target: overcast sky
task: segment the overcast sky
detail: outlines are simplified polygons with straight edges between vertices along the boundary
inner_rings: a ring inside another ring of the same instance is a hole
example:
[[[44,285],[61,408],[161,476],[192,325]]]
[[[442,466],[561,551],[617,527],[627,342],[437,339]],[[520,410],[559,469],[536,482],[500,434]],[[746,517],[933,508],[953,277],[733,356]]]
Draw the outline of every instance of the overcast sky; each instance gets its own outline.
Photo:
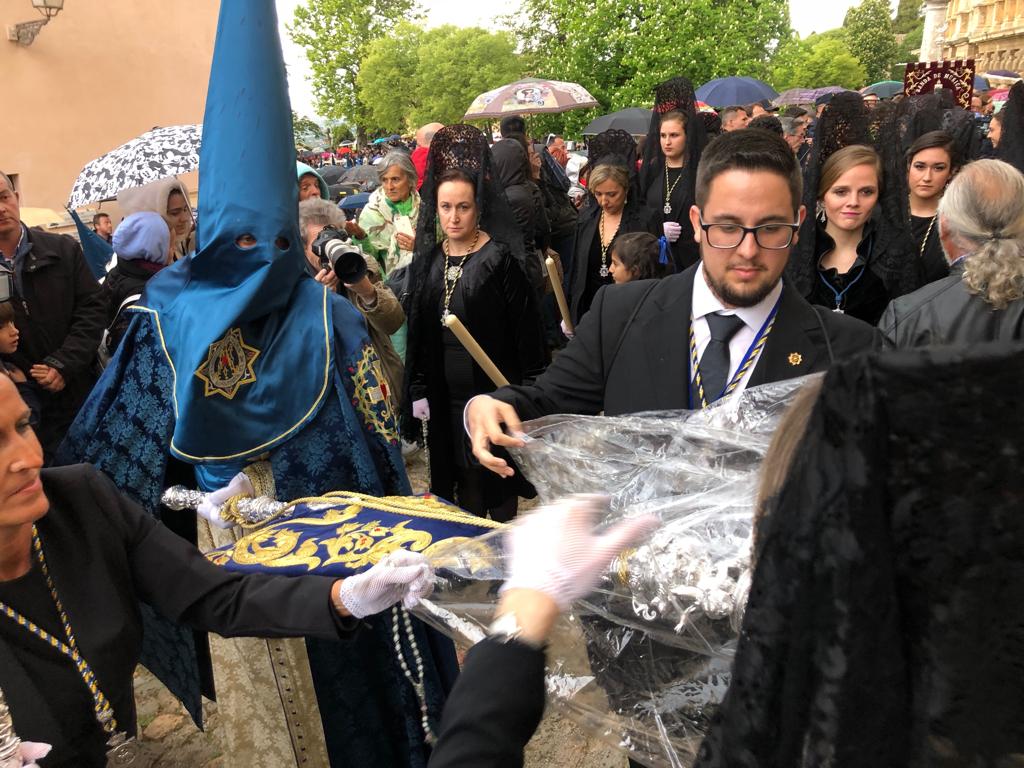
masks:
[[[470,4],[463,1],[443,0],[420,0],[420,4],[425,10],[427,27],[447,24],[496,28],[498,18],[514,10],[520,4],[512,0],[489,0],[485,3]],[[315,116],[312,93],[308,80],[310,70],[303,50],[292,43],[282,25],[292,21],[295,7],[304,0],[276,0],[286,64],[288,68],[290,95],[293,109],[300,115]],[[792,25],[801,36],[834,28],[841,25],[847,10],[860,0],[789,0]],[[890,0],[894,12],[899,0]]]

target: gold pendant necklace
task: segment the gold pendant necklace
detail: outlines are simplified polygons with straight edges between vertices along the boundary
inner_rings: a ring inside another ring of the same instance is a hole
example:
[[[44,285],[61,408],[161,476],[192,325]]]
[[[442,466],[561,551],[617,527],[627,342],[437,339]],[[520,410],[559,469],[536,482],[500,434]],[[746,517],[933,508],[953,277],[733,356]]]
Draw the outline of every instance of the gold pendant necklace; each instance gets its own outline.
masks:
[[[665,170],[665,200],[663,209],[664,215],[670,215],[672,212],[672,208],[670,199],[671,195],[681,179],[683,174],[683,169],[679,168],[680,172],[675,181],[669,187],[669,169],[666,163]]]
[[[611,245],[614,240],[621,225],[621,216],[618,224],[607,244],[605,244],[605,231],[604,226],[605,214],[603,209],[599,219],[599,227],[601,266],[599,271],[600,277],[605,278],[609,277],[608,255]]]
[[[449,314],[450,303],[457,284],[463,273],[463,266],[471,254],[475,252],[480,236],[480,229],[477,228],[472,242],[467,252],[463,254],[458,264],[448,265],[447,261],[450,256],[450,244],[447,238],[442,242],[442,251],[445,258],[445,267],[443,271],[444,289],[443,311],[441,317],[441,325],[447,327],[445,322]]]

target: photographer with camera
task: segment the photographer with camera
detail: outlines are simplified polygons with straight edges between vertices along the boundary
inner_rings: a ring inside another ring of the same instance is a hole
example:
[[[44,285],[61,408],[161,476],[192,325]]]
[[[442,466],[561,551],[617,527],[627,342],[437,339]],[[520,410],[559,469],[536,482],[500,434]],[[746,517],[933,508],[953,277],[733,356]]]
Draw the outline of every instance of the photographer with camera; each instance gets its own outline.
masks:
[[[345,217],[337,207],[322,199],[312,198],[301,202],[299,206],[300,230],[304,238],[306,257],[310,267],[310,274],[319,282],[334,290],[339,290],[339,284],[347,291],[347,296],[364,317],[373,343],[383,366],[390,397],[396,408],[400,406],[404,373],[403,362],[396,352],[390,338],[405,323],[405,314],[395,295],[381,280],[379,266],[374,258],[367,258],[344,231]]]

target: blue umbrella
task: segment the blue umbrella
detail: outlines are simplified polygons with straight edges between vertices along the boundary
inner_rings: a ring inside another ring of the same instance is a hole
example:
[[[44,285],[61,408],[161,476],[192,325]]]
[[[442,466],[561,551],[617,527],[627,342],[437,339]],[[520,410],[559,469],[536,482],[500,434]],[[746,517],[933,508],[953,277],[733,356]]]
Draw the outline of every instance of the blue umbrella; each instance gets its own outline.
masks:
[[[990,84],[988,80],[982,76],[975,74],[973,87],[975,92],[984,92],[990,90]]]
[[[80,242],[85,260],[94,276],[98,280],[106,275],[106,266],[112,258],[114,251],[112,246],[85,224],[73,208],[69,208],[68,211],[75,224],[78,231]]]
[[[370,193],[360,193],[344,197],[338,204],[339,208],[343,210],[357,210],[365,207],[370,197]]]
[[[765,99],[771,100],[777,98],[779,94],[770,86],[758,79],[742,76],[732,76],[709,81],[696,90],[696,98],[714,107],[723,107],[753,103]]]

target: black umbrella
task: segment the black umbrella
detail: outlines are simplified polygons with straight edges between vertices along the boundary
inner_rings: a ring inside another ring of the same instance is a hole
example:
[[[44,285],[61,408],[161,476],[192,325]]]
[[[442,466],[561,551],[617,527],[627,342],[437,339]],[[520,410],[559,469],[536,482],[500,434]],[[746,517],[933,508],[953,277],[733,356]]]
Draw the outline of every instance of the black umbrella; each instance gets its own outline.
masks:
[[[380,175],[378,168],[368,165],[362,165],[360,166],[355,166],[344,171],[340,177],[341,182],[364,184],[362,183],[379,182]]]
[[[344,165],[325,165],[316,170],[328,185],[336,184],[346,169]]]
[[[611,129],[617,129],[624,130],[635,136],[646,135],[649,129],[652,114],[652,110],[643,108],[628,108],[594,119],[583,131],[584,136],[595,135]]]
[[[363,184],[340,182],[342,183],[331,184],[329,187],[330,196],[332,200],[337,201],[364,191]]]

